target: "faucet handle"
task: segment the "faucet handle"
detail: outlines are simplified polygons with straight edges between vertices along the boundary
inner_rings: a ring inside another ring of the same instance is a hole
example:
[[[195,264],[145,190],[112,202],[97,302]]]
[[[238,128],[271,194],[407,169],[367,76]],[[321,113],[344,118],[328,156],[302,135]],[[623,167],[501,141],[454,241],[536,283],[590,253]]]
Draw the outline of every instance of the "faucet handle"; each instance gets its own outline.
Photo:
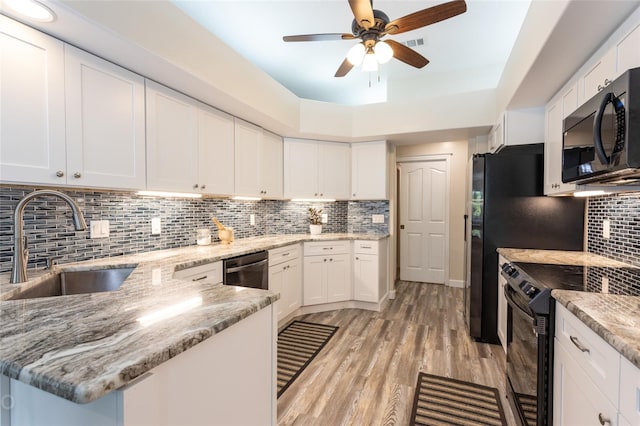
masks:
[[[46,258],[46,264],[45,269],[50,269],[55,265],[57,264],[57,260],[61,259],[64,256],[52,256]]]

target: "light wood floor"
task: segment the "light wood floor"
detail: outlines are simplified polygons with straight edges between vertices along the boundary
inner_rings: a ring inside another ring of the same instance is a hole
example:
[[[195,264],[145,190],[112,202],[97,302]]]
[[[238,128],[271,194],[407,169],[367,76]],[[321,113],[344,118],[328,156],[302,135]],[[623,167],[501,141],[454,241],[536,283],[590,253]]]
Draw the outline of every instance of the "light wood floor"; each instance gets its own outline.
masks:
[[[409,425],[413,395],[419,371],[473,382],[497,388],[500,393],[508,424],[512,426],[515,422],[505,397],[505,354],[500,346],[474,342],[468,335],[464,319],[462,290],[438,285],[399,281],[396,286],[396,298],[388,303],[382,312],[373,312],[356,309],[347,309],[301,316],[296,319],[340,326],[339,330],[306,369],[278,400],[278,425]]]

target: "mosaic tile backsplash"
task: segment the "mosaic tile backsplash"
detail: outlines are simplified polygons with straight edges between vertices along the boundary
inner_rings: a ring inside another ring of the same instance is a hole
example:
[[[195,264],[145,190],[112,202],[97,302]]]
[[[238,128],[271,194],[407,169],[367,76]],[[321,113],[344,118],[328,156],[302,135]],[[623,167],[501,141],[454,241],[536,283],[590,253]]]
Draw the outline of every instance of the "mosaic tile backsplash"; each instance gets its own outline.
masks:
[[[66,189],[62,191],[77,200],[84,214],[88,225],[91,220],[108,220],[110,224],[110,236],[106,238],[90,239],[89,231],[75,231],[71,218],[71,211],[64,201],[51,197],[33,199],[26,207],[24,216],[25,234],[28,238],[29,259],[28,268],[44,266],[47,258],[54,256],[59,257],[61,263],[195,245],[197,228],[210,228],[216,242],[218,237],[210,217],[215,216],[226,226],[234,227],[235,238],[241,238],[271,234],[309,233],[307,209],[311,207],[321,208],[328,216],[328,223],[323,225],[323,233],[354,232],[388,234],[389,201],[343,201],[327,203],[304,203],[284,201],[238,201],[226,199],[169,199],[145,197],[123,192],[70,191]],[[17,202],[34,188],[0,187],[0,272],[11,271],[13,251],[13,213]],[[162,232],[158,235],[151,235],[151,218],[160,217]],[[371,214],[384,214],[385,224],[372,224]],[[255,225],[250,224],[250,214],[255,214]]]

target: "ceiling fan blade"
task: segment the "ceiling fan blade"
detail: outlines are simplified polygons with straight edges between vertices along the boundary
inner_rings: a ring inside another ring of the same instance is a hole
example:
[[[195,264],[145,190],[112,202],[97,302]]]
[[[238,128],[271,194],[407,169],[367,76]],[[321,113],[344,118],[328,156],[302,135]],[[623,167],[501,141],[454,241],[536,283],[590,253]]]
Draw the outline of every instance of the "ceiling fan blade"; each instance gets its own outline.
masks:
[[[370,0],[349,0],[349,4],[351,8],[355,18],[356,22],[363,28],[368,29],[375,25],[375,21],[373,11]]]
[[[385,40],[386,43],[390,45],[393,51],[393,56],[397,59],[407,64],[417,68],[421,68],[426,66],[430,61],[418,53],[414,50],[400,43],[393,40]]]
[[[335,77],[344,77],[353,67],[353,65],[345,58],[344,60],[338,69],[335,74]]]
[[[406,32],[426,26],[455,16],[465,12],[468,9],[464,0],[454,0],[413,13],[389,22],[385,27],[384,34],[398,34]]]
[[[329,33],[327,34],[320,34],[298,35],[284,36],[282,41],[289,42],[319,41],[345,40],[357,38],[351,34],[343,33]]]

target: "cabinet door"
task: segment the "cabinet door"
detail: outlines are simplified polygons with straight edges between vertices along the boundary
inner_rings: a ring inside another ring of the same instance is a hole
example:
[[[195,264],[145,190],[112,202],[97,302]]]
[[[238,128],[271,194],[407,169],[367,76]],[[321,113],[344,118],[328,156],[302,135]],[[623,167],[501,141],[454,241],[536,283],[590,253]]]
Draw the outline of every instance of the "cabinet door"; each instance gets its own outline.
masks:
[[[268,286],[270,291],[280,294],[280,299],[274,304],[278,322],[287,315],[286,311],[286,305],[288,305],[287,299],[288,295],[285,289],[285,282],[287,270],[286,264],[281,264],[279,265],[269,267],[269,279]]]
[[[64,93],[64,66],[63,43],[0,15],[0,176],[0,180],[25,183],[66,184]]]
[[[350,260],[350,255],[346,254],[337,255],[333,254],[328,257],[328,261],[326,263],[326,276],[327,302],[335,302],[348,300],[352,299],[352,286]]]
[[[204,193],[222,195],[230,195],[234,193],[234,121],[232,116],[204,105],[200,105],[198,113],[198,180],[199,190]]]
[[[379,302],[378,290],[380,278],[378,274],[379,266],[379,260],[377,255],[363,254],[354,254],[354,281],[353,285],[354,291],[354,299],[367,302]]]
[[[582,104],[588,100],[611,83],[615,77],[615,49],[611,49],[591,67],[586,71],[581,80],[582,84]]]
[[[145,101],[143,77],[66,44],[65,49],[65,92],[67,143],[67,183],[72,185],[111,188],[145,189],[146,185],[145,164]]]
[[[264,132],[262,142],[262,164],[261,169],[262,173],[261,184],[262,197],[270,199],[281,199],[283,196],[283,142],[281,137],[269,132]]]
[[[194,191],[198,181],[197,160],[198,149],[197,122],[198,108],[194,100],[170,89],[147,80],[146,82],[147,116],[147,188],[151,190],[168,191]]]
[[[315,141],[284,140],[284,198],[313,198],[318,196],[318,147]]]
[[[300,259],[296,259],[288,262],[283,287],[286,294],[286,306],[282,307],[285,312],[285,316],[290,314],[300,307],[302,303],[302,276],[301,263]]]
[[[595,425],[601,424],[599,420],[599,416],[610,421],[611,426],[617,424],[617,409],[598,388],[583,372],[576,360],[571,357],[563,345],[556,340],[554,359],[554,419],[553,424],[559,426],[572,426]]]
[[[304,305],[310,305],[323,303],[327,302],[326,269],[327,258],[322,256],[308,256],[304,258],[304,264],[303,271],[304,275],[303,284],[303,295]]]
[[[616,45],[616,76],[618,76],[627,70],[633,68],[640,67],[640,25],[638,25]]]
[[[505,354],[507,350],[507,325],[508,305],[506,299],[504,295],[504,288],[507,283],[504,277],[500,273],[500,269],[498,272],[498,299],[497,304],[498,308],[497,317],[497,333]],[[503,263],[502,260],[499,265]]]
[[[351,187],[352,189],[351,198],[359,200],[384,199],[388,199],[387,184],[387,153],[386,142],[367,143],[352,144],[351,149]]]
[[[235,195],[259,197],[263,195],[260,192],[262,137],[262,129],[251,124],[235,118]]]
[[[350,149],[349,145],[340,143],[319,143],[318,159],[319,163],[318,178],[318,197],[322,198],[349,199],[350,189],[350,178],[351,174],[350,167]]]

